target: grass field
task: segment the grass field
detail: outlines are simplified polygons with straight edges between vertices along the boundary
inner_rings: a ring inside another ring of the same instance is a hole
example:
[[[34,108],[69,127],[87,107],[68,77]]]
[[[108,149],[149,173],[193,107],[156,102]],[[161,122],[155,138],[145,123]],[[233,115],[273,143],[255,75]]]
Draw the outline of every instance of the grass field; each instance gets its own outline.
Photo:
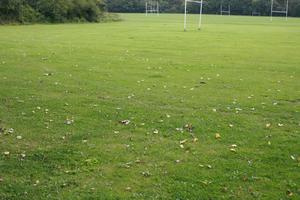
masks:
[[[289,19],[287,23],[283,18],[276,18],[272,24],[268,17],[204,16],[203,31],[197,31],[197,16],[189,16],[188,32],[183,32],[183,15],[145,16],[141,14],[122,14],[123,21],[114,23],[12,26],[0,26],[0,200],[18,199],[168,199],[189,200],[228,199],[300,199],[300,19]]]

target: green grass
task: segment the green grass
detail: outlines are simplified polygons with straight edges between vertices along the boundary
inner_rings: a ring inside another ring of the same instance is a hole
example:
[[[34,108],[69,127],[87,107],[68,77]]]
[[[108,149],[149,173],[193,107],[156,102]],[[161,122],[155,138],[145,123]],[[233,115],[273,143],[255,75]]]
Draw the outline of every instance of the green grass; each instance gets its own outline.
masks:
[[[300,199],[300,193],[300,55],[300,19],[293,18],[286,21],[282,18],[276,18],[272,24],[267,17],[205,16],[203,30],[197,31],[197,16],[189,16],[188,32],[183,32],[183,15],[145,16],[141,14],[122,14],[123,21],[113,23],[15,26],[0,26],[0,127],[15,130],[12,134],[0,134],[0,199],[167,199],[244,199]],[[192,123],[193,132],[175,130]],[[128,125],[123,125],[118,122],[127,119],[132,122]],[[66,125],[65,120],[74,118],[74,123]],[[230,151],[232,143],[237,145],[236,152]],[[180,141],[187,139],[187,143],[180,147]],[[220,139],[215,138],[216,133],[221,135]],[[22,153],[26,154],[25,158],[20,157]],[[193,142],[194,136],[199,141]],[[7,150],[10,154],[4,155]]]

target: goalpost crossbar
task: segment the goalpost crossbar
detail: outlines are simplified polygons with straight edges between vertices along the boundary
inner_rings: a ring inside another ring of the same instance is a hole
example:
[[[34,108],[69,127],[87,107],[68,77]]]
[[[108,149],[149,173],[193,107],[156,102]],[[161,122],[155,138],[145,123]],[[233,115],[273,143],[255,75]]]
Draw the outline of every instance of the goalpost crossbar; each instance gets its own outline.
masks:
[[[155,14],[159,15],[159,10],[160,10],[159,6],[159,2],[157,1],[146,1],[145,4],[145,13],[147,17],[149,13],[157,13]]]
[[[288,20],[289,3],[289,0],[286,0],[285,5],[285,10],[274,10],[274,0],[271,0],[271,21],[273,21],[273,13],[276,13],[285,14],[286,20]]]
[[[195,0],[185,0],[185,6],[184,21],[184,31],[188,30],[187,29],[187,5],[188,1],[190,3],[196,3],[200,5],[200,13],[198,26],[198,30],[200,30],[202,25],[202,18],[203,4],[203,0],[199,1]]]

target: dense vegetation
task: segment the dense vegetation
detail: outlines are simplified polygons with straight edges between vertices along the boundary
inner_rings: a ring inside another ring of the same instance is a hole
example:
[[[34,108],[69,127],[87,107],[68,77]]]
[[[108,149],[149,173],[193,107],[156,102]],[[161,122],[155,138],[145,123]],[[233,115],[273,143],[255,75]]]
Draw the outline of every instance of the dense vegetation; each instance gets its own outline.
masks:
[[[270,4],[271,0],[223,0],[224,6],[228,5],[228,2],[230,2],[232,14],[241,15],[250,15],[254,13],[258,15],[270,15]],[[109,11],[116,12],[144,12],[145,8],[145,0],[130,0],[132,1],[124,0],[106,0],[107,7]],[[160,0],[160,5],[161,11],[166,12],[183,12],[184,6],[184,0]],[[219,13],[222,0],[205,0],[204,13],[214,14]],[[289,0],[290,4],[289,5],[289,16],[300,16],[300,0]],[[284,9],[285,0],[275,0],[275,6],[279,9]],[[189,5],[189,10],[192,12],[198,12],[198,6]]]
[[[145,12],[145,1],[152,1],[150,0],[70,0],[0,0],[0,23],[9,23],[13,22],[22,23],[47,22],[49,23],[66,22],[98,22],[112,16],[107,14],[105,11],[116,12],[123,12],[134,13]],[[231,13],[235,15],[270,15],[270,4],[271,0],[205,0],[204,13],[213,14],[219,13],[221,2],[223,2],[225,9],[230,1]],[[159,0],[160,4],[160,9],[162,12],[173,13],[183,12],[184,6],[184,0]],[[300,1],[296,0],[290,0],[289,7],[289,16],[300,16]],[[275,0],[275,6],[277,10],[284,10],[285,0]],[[194,13],[199,12],[199,7],[189,4],[189,12]]]
[[[28,22],[63,22],[78,21],[97,22],[105,18],[105,3],[101,0],[0,0],[0,22],[4,23],[11,22],[27,23]]]

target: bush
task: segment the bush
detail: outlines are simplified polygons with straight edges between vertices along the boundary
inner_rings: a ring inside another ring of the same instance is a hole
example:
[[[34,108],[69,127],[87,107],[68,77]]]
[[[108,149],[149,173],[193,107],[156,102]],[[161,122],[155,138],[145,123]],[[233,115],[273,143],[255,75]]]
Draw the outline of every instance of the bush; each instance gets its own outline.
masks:
[[[101,0],[0,0],[0,23],[23,23],[46,22],[54,23],[69,22],[96,22],[110,20],[108,19],[115,20],[118,18],[113,15],[109,15],[105,13],[105,3]]]

